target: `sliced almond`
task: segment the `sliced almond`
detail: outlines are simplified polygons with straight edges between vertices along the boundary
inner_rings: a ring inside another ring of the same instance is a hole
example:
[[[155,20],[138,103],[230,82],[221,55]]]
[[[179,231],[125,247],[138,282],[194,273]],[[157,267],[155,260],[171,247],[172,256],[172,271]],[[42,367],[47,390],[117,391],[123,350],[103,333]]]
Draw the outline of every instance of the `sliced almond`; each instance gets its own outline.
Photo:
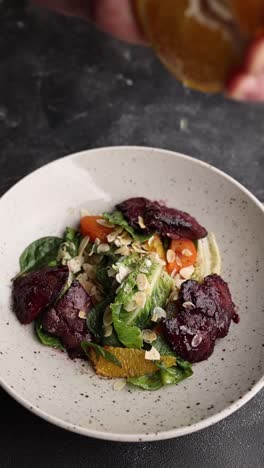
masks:
[[[193,348],[197,348],[201,342],[202,340],[202,335],[198,333],[193,337],[191,344],[191,345]]]
[[[176,273],[177,275],[177,270],[178,269],[174,268],[170,275],[172,278],[175,278]]]
[[[153,322],[157,322],[163,318],[165,318],[167,317],[167,313],[166,312],[163,308],[156,306],[153,310],[152,312],[151,319]]]
[[[121,379],[117,381],[116,381],[113,386],[113,389],[116,391],[121,391],[127,384],[126,379]]]
[[[124,280],[129,274],[132,271],[129,268],[122,265],[120,265],[118,272],[116,275],[116,278],[117,282],[121,284]]]
[[[101,242],[99,238],[95,238],[94,243],[96,246],[100,246],[99,245]]]
[[[117,237],[119,235],[123,232],[123,228],[121,227],[116,227],[112,232],[107,235],[107,241],[110,243],[114,242],[114,241]]]
[[[88,263],[84,263],[82,267],[85,272],[86,273],[88,278],[93,279],[97,278],[96,277],[96,274],[95,267],[92,265]]]
[[[116,226],[112,224],[105,219],[99,219],[96,221],[97,223],[98,224],[108,228],[113,228]]]
[[[113,323],[112,312],[110,306],[106,306],[108,307],[106,308],[103,316],[103,325],[106,327],[112,324]]]
[[[181,278],[179,274],[176,274],[175,278],[174,279],[175,285],[179,290],[181,287],[181,286],[186,280]]]
[[[110,278],[115,276],[116,275],[116,271],[112,268],[110,266],[107,270],[107,274],[109,278],[110,276]]]
[[[68,261],[67,264],[69,269],[72,273],[76,273],[81,270],[82,266],[84,262],[84,258],[82,257],[75,257]]]
[[[122,243],[121,245],[121,240],[117,238],[114,240],[115,247],[116,246],[117,247],[121,247]]]
[[[134,295],[134,299],[136,303],[139,308],[144,308],[146,301],[146,295],[143,291],[139,291]]]
[[[82,240],[80,244],[78,252],[78,256],[83,256],[85,250],[90,240],[90,237],[89,236],[85,236]]]
[[[154,235],[153,237],[152,235],[148,240],[148,246],[151,247],[152,246],[155,239]]]
[[[142,335],[143,341],[149,344],[150,344],[157,339],[157,336],[155,332],[150,329],[146,329],[142,330]]]
[[[182,250],[182,255],[189,257],[192,256],[192,252],[187,248],[186,248]]]
[[[113,232],[113,233],[108,234],[107,237],[106,236],[108,242],[111,243],[116,239],[117,235],[117,234]]]
[[[132,249],[136,252],[139,253],[144,253],[145,255],[145,250],[141,248],[143,247],[139,244],[135,242],[134,241],[131,245]]]
[[[194,268],[191,264],[191,266],[185,267],[180,270],[180,275],[185,279],[190,279],[194,272]]]
[[[139,273],[136,280],[137,282],[137,286],[139,290],[139,291],[143,291],[148,289],[149,287],[149,283],[147,278],[145,274],[143,273]]]
[[[118,254],[124,256],[129,256],[130,252],[130,250],[128,246],[124,245],[123,246],[115,250],[115,254]]]
[[[169,301],[174,301],[178,300],[179,296],[179,294],[178,290],[176,290],[172,292],[170,296]]]
[[[109,326],[105,326],[104,329],[104,337],[108,337],[112,335],[113,329],[112,325],[107,325]]]
[[[121,245],[129,245],[131,244],[133,239],[132,238],[126,231],[122,231],[124,232],[122,233],[118,236],[119,241],[120,239]]]
[[[131,300],[131,301],[124,305],[124,309],[128,312],[132,312],[136,310],[138,307],[136,302],[134,301],[136,300]]]
[[[191,301],[187,301],[183,303],[182,306],[183,308],[188,309],[194,309],[195,307],[195,306]]]
[[[69,273],[67,281],[67,286],[70,287],[74,279],[74,275],[70,270]]]
[[[147,360],[156,361],[160,360],[160,354],[157,349],[153,346],[152,346],[150,350],[145,352],[145,359]]]
[[[78,317],[82,319],[86,319],[87,315],[85,311],[84,310],[80,310],[78,314]]]
[[[176,255],[174,251],[170,249],[167,252],[166,256],[168,264],[169,263],[173,263],[175,261]]]
[[[109,251],[110,249],[110,248],[109,244],[104,243],[100,243],[102,244],[99,244],[97,249],[97,253],[104,253]]]
[[[182,267],[182,263],[180,257],[176,255],[175,257],[175,261],[178,266],[181,267]]]
[[[144,220],[142,216],[138,216],[138,223],[140,227],[140,228],[145,229],[146,227],[145,222],[144,224]]]

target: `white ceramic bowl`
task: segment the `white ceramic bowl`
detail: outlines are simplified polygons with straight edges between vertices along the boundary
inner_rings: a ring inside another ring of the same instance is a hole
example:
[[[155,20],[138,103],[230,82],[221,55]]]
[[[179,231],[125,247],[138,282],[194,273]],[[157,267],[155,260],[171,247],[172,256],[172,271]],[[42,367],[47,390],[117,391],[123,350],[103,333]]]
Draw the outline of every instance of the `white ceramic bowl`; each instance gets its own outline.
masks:
[[[0,276],[0,380],[4,389],[24,406],[45,419],[66,429],[89,436],[120,441],[158,440],[190,433],[210,425],[229,415],[249,400],[263,385],[264,318],[263,313],[264,296],[263,279],[264,252],[263,245],[264,219],[262,205],[241,185],[220,171],[195,159],[165,150],[135,147],[114,147],[87,151],[58,160],[36,171],[15,185],[0,201]],[[21,326],[10,309],[10,280],[18,271],[18,256],[27,244],[44,235],[60,234],[64,227],[78,222],[80,207],[96,213],[112,208],[115,203],[131,196],[142,196],[164,200],[170,205],[189,212],[217,236],[223,258],[223,278],[229,282],[235,303],[239,306],[241,321],[239,325],[232,325],[228,336],[218,341],[213,355],[209,360],[195,365],[193,377],[176,386],[169,386],[153,393],[137,389],[117,391],[113,390],[113,382],[97,377],[86,362],[70,360],[65,354],[43,346],[35,339],[31,326]]]

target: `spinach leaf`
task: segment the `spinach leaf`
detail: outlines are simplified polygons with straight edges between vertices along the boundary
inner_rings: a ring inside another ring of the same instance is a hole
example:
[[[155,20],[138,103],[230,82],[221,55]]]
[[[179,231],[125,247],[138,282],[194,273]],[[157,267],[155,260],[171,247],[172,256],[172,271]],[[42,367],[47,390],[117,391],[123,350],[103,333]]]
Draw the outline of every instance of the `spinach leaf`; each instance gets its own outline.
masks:
[[[113,280],[115,278],[110,278],[108,274],[108,266],[99,265],[96,269],[96,279],[100,284],[103,288],[106,293],[112,290]]]
[[[127,378],[127,382],[140,387],[146,390],[153,391],[157,390],[166,385],[177,384],[183,380],[191,376],[193,372],[189,363],[188,369],[184,369],[178,366],[175,366],[168,368],[162,363],[156,364],[159,369],[156,373],[148,374],[138,377]]]
[[[184,361],[182,358],[178,357],[176,358],[177,366],[181,368],[192,375],[192,373],[193,373],[191,364],[187,361]]]
[[[154,391],[160,389],[163,385],[160,374],[160,372],[154,372],[156,373],[148,374],[138,377],[132,377],[127,379],[127,382],[136,386],[140,387],[145,390]]]
[[[158,335],[156,340],[152,343],[152,346],[154,346],[160,354],[162,356],[176,356],[174,352],[171,348],[169,344],[167,343],[165,339],[162,335]],[[178,363],[178,359],[177,357],[177,361]]]
[[[26,272],[35,271],[45,266],[53,266],[57,264],[56,260],[58,251],[62,241],[62,239],[57,237],[43,237],[33,242],[24,250],[19,259],[20,269],[20,273],[22,274]]]
[[[112,333],[109,337],[103,337],[102,340],[103,345],[117,347],[124,347],[122,343],[119,341],[116,333],[114,329]]]
[[[119,367],[122,367],[122,365],[118,359],[111,353],[102,347],[94,343],[90,342],[82,341],[81,346],[83,350],[89,359],[89,348],[90,348],[94,349],[96,354],[97,359],[97,361],[101,355],[105,360],[111,362]]]
[[[122,343],[118,340],[115,330],[113,330],[112,336],[106,337],[103,336],[103,317],[106,307],[110,304],[112,300],[112,296],[109,296],[105,298],[100,302],[93,307],[88,315],[87,320],[87,327],[92,333],[96,340],[100,343],[104,345],[119,347],[123,347]]]
[[[114,277],[109,277],[108,272],[111,267],[118,261],[118,256],[114,254],[115,253],[112,250],[105,252],[101,261],[97,266],[96,269],[96,280],[101,284],[104,289],[106,293],[113,291],[113,283],[115,279]]]
[[[166,252],[168,250],[170,245],[171,239],[167,237],[164,237],[163,240],[163,246]]]
[[[100,302],[93,307],[89,313],[87,319],[87,326],[88,328],[97,340],[101,341],[103,337],[103,316],[106,308],[111,302],[111,298],[110,296],[105,298]]]
[[[53,347],[53,348],[65,350],[65,348],[61,342],[60,339],[43,330],[41,319],[37,319],[35,322],[35,331],[38,338],[41,343],[46,346]]]
[[[163,385],[177,384],[183,380],[191,376],[193,373],[190,363],[188,368],[184,369],[177,365],[172,367],[168,368],[162,363],[160,364],[156,364],[156,365],[160,370],[160,374]]]
[[[109,213],[104,213],[103,216],[109,223],[123,227],[131,236],[135,241],[142,243],[149,239],[152,235],[153,234],[147,234],[136,232],[133,227],[131,227],[124,217],[121,211],[117,210],[113,211],[115,212]]]
[[[58,252],[57,256],[57,260],[63,264],[64,265],[66,265],[68,261],[74,258],[78,255],[79,248],[81,241],[82,237],[79,231],[71,227],[67,227],[65,230],[63,239],[61,242]]]

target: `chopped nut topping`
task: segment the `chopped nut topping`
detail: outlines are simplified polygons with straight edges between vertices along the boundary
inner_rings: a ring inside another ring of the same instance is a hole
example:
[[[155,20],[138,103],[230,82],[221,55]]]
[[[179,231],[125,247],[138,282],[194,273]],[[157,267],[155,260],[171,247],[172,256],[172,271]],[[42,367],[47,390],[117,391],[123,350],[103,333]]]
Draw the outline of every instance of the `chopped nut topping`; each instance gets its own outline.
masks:
[[[110,223],[105,219],[99,219],[96,221],[97,223],[98,224],[108,228],[113,228],[116,226]]]
[[[167,252],[166,256],[168,263],[173,263],[175,261],[176,255],[174,251],[170,249]]]
[[[194,309],[195,307],[195,306],[191,301],[187,301],[183,303],[182,306],[183,308],[188,309]]]
[[[166,312],[163,308],[157,306],[153,309],[151,319],[153,322],[157,322],[163,318],[165,318],[167,317],[167,313]]]
[[[105,326],[104,329],[104,337],[108,337],[112,335],[113,329],[112,325],[107,325],[109,326]]]
[[[104,313],[103,318],[103,325],[106,327],[112,324],[113,323],[112,312],[110,306],[107,306],[107,307]]]
[[[144,220],[140,215],[138,218],[138,223],[141,228],[144,229],[146,228],[146,226],[144,222]]]
[[[147,278],[145,274],[143,273],[139,273],[137,276],[137,285],[139,290],[142,291],[143,291],[149,288],[149,283]]]
[[[192,256],[192,252],[187,248],[186,248],[182,250],[182,255],[189,257]]]
[[[174,277],[175,287],[176,285],[177,289],[180,289],[182,284],[182,283],[186,281],[186,279],[182,279],[179,274],[176,274],[175,279]]]
[[[180,275],[185,279],[190,279],[194,272],[194,268],[191,264],[191,266],[185,267],[180,270]]]
[[[103,243],[99,245],[98,244],[97,253],[102,253],[106,252],[110,250],[110,246],[107,244],[105,243]]]
[[[127,384],[126,380],[125,379],[121,379],[117,381],[116,381],[113,386],[113,389],[117,391],[121,391]]]
[[[144,308],[146,301],[146,295],[143,291],[139,291],[134,295],[134,299],[138,307],[143,308]]]
[[[83,256],[85,250],[89,242],[90,238],[89,236],[85,236],[82,240],[80,244],[78,252],[78,256]]]
[[[86,319],[87,315],[85,311],[84,310],[80,310],[78,314],[78,317],[82,319]]]
[[[128,312],[132,312],[138,308],[136,307],[138,307],[136,302],[134,301],[136,300],[131,300],[130,302],[124,305],[124,309]]]
[[[160,360],[160,354],[155,347],[152,346],[150,350],[145,352],[145,359],[147,360],[156,361]]]
[[[130,253],[130,249],[125,245],[123,245],[123,246],[115,250],[115,253],[118,254],[122,255],[123,256],[128,256]]]
[[[143,330],[142,331],[142,335],[143,341],[150,344],[157,339],[157,336],[155,332],[149,329],[145,329]]]

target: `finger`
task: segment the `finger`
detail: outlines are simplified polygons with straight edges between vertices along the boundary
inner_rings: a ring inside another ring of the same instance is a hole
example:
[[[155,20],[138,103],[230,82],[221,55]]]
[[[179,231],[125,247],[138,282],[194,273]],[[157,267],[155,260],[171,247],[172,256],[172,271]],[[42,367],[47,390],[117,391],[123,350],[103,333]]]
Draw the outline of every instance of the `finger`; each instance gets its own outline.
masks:
[[[134,8],[134,0],[96,0],[91,3],[91,12],[92,18],[101,30],[114,36],[120,39],[134,43],[146,43],[146,40],[137,21]]]
[[[99,29],[120,39],[134,43],[144,43],[146,42],[143,34],[137,21],[134,9],[134,0],[34,0],[34,3],[44,6],[57,12],[69,15],[77,16],[92,20]]]

